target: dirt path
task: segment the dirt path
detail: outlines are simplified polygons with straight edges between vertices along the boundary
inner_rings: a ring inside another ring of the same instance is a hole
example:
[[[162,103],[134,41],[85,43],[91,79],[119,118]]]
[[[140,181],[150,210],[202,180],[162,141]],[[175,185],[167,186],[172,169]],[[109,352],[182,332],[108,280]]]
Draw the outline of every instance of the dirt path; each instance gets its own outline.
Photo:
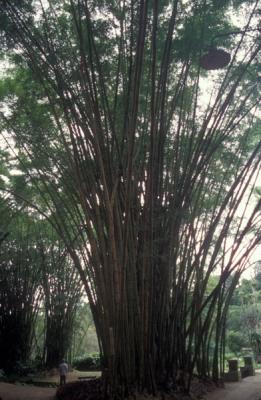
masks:
[[[246,378],[240,382],[236,383],[227,383],[225,389],[218,389],[211,393],[207,394],[206,400],[261,400],[261,370],[256,372],[256,376]],[[56,389],[50,388],[43,388],[32,386],[24,386],[16,385],[5,383],[0,383],[0,397],[4,400],[53,400],[55,393]]]
[[[51,388],[32,386],[26,386],[11,384],[0,382],[0,400],[53,400],[56,390],[55,388]],[[69,373],[67,377],[67,382],[77,381],[79,376],[84,376],[95,377],[100,375],[100,372],[96,371],[90,372],[83,372],[74,370],[74,371]],[[39,375],[38,377],[34,377],[36,381],[43,382],[59,382],[59,375],[42,377],[44,376]]]
[[[261,400],[261,370],[257,371],[255,377],[249,377],[244,379],[240,382],[234,383],[226,383],[225,389],[218,389],[211,393],[206,397],[206,400]]]
[[[43,388],[32,386],[24,386],[5,383],[0,383],[0,395],[3,400],[50,400],[54,399],[54,394],[55,396],[56,389],[50,388]]]

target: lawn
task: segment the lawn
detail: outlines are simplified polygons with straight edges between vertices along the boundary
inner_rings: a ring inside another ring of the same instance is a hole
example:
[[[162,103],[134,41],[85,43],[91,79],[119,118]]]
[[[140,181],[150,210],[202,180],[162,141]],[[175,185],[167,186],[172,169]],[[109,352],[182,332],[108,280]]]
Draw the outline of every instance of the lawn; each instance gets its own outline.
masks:
[[[48,387],[50,383],[50,386],[52,386],[59,383],[59,376],[58,371],[53,370],[52,372],[46,372],[34,374],[30,374],[21,378],[17,380],[22,383],[31,384],[47,387]],[[84,378],[88,379],[98,377],[100,377],[101,373],[100,371],[82,371],[74,370],[70,372],[69,372],[67,376],[67,382],[79,381],[79,378]]]

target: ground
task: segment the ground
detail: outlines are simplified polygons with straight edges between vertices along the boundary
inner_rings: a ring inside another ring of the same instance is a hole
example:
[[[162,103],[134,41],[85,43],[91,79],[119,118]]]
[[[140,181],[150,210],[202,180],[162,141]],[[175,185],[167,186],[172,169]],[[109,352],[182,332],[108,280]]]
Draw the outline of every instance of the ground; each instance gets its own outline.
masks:
[[[256,372],[256,376],[252,377],[245,378],[242,382],[236,383],[232,383],[226,384],[226,389],[218,389],[208,394],[205,400],[261,400],[261,370]],[[15,385],[4,383],[0,383],[0,395],[3,400],[49,400],[53,399],[56,389],[48,388],[40,388],[33,386],[23,386]],[[70,374],[70,380],[75,379],[75,374]]]
[[[4,383],[0,383],[0,395],[2,400],[49,400],[53,399],[56,389],[50,388],[41,388],[33,386],[21,386],[12,384]]]
[[[225,389],[218,389],[208,395],[206,400],[261,400],[261,370],[257,371],[255,377],[249,377],[244,379],[240,382],[234,383],[226,383]]]
[[[1,400],[49,400],[53,399],[57,388],[49,388],[33,386],[28,386],[30,385],[23,386],[20,384],[12,384],[0,382],[0,396]],[[99,376],[101,372],[89,372],[73,371],[68,374],[67,382],[78,380],[78,376]],[[39,376],[32,379],[38,382],[53,382],[58,383],[60,378],[56,375],[53,376]]]

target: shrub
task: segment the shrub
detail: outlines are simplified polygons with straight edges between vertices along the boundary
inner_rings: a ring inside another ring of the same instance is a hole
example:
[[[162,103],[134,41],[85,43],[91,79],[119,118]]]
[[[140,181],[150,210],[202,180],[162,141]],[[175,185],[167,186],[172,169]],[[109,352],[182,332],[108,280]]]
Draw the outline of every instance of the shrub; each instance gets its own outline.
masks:
[[[36,370],[34,365],[30,362],[24,363],[18,360],[14,366],[13,372],[18,375],[21,376],[22,376],[26,375],[30,373],[34,373]]]
[[[86,354],[80,357],[75,358],[73,362],[73,366],[77,369],[81,371],[93,371],[98,370],[101,368],[101,364],[100,355],[99,353],[88,353],[90,354]]]
[[[227,343],[230,350],[231,351],[236,355],[238,356],[240,353],[242,348],[246,346],[247,344],[246,340],[244,336],[241,332],[230,331],[227,338]]]
[[[0,369],[0,382],[6,382],[7,380],[7,378],[3,369]]]

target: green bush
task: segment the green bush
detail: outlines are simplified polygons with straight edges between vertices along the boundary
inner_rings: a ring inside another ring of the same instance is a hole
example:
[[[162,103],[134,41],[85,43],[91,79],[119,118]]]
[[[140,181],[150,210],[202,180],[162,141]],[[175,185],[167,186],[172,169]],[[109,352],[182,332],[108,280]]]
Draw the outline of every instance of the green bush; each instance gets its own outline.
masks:
[[[20,376],[24,376],[30,373],[34,373],[36,372],[36,368],[35,367],[31,361],[25,362],[17,361],[16,364],[15,364],[12,372],[17,375]]]
[[[0,382],[7,382],[7,378],[5,374],[4,370],[0,369]]]
[[[101,364],[100,355],[99,353],[88,353],[74,359],[73,363],[73,367],[81,371],[93,371],[98,370],[101,368]]]
[[[244,336],[241,332],[230,331],[227,336],[227,343],[230,350],[233,353],[237,356],[239,356],[242,348],[247,346],[248,343],[247,342]]]

